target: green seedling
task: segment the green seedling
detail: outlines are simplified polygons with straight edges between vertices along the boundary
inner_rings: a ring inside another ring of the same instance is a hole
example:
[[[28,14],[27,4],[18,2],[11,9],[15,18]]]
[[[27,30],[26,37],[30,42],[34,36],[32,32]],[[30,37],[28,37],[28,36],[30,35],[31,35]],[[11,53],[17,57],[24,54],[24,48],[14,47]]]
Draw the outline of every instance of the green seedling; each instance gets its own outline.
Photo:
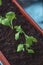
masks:
[[[12,23],[13,19],[16,19],[16,16],[14,12],[7,12],[5,16],[5,17],[0,16],[0,24],[8,26],[13,29],[13,24]]]
[[[0,7],[2,4],[2,0],[0,0]]]
[[[31,49],[31,44],[32,46],[33,42],[37,42],[37,39],[32,36],[30,36],[26,35],[22,28],[20,27],[22,26],[13,26],[12,22],[14,18],[15,20],[16,18],[16,16],[14,12],[7,12],[5,16],[5,17],[0,16],[0,24],[7,26],[9,26],[12,30],[16,29],[17,33],[15,35],[15,40],[19,40],[20,38],[20,34],[22,34],[23,33],[25,37],[25,44],[20,43],[17,48],[17,52],[24,51],[25,51],[24,44],[26,48],[26,50],[29,54],[30,53],[34,53],[34,51],[35,50]]]
[[[30,48],[33,43],[33,42],[37,42],[37,39],[32,36],[30,36],[26,35],[24,31],[22,30],[21,26],[15,26],[14,28],[16,29],[17,33],[15,35],[15,40],[17,40],[21,37],[18,36],[23,33],[25,37],[26,42],[25,43],[25,44],[19,44],[17,48],[17,52],[24,51],[25,50],[24,45],[25,45],[26,49],[27,52],[30,53],[34,53],[34,50]]]

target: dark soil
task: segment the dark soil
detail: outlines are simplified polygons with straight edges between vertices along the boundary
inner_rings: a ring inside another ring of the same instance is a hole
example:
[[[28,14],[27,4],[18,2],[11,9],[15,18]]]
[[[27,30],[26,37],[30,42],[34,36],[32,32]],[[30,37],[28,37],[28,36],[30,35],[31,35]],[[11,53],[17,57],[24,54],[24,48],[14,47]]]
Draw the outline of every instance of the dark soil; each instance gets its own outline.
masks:
[[[24,51],[24,52],[17,53],[16,51],[17,47],[20,42],[23,43],[25,42],[24,36],[22,35],[20,36],[20,40],[18,41],[17,42],[14,38],[14,33],[16,32],[14,29],[14,31],[10,28],[6,26],[0,25],[0,49],[3,53],[11,65],[43,65],[43,37],[39,31],[38,31],[29,23],[28,22],[25,18],[25,17],[22,16],[22,15],[16,6],[12,3],[11,2],[10,0],[3,0],[3,4],[0,8],[0,14],[1,16],[5,16],[6,12],[10,11],[14,11],[16,14],[17,19],[13,21],[14,25],[21,25],[26,34],[30,35],[31,36],[35,36],[33,37],[37,38],[38,41],[37,44],[33,44],[32,47],[33,50],[34,48],[35,54],[28,54],[28,53]]]

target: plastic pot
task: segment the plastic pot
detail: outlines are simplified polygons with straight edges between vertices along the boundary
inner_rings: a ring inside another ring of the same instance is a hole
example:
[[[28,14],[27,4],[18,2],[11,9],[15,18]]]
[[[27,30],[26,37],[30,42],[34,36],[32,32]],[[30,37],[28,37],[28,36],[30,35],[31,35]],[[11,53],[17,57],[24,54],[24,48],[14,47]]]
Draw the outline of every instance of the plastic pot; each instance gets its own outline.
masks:
[[[1,51],[0,52],[0,65],[11,65],[9,63]]]
[[[40,26],[35,22],[34,19],[32,19],[32,17],[27,14],[26,12],[23,8],[18,2],[17,0],[12,0],[12,1],[18,7],[23,16],[26,17],[26,19],[28,20],[28,22],[30,22],[37,30],[40,31],[43,36],[43,29],[40,28]],[[24,0],[23,1],[24,1]],[[26,0],[25,1],[26,1]]]

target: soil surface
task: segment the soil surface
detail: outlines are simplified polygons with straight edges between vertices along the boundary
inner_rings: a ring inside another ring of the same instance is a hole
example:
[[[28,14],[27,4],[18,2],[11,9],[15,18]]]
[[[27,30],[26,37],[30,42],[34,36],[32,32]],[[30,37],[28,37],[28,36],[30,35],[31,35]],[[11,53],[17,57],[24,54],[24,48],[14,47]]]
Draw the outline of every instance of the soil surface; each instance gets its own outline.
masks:
[[[24,36],[22,35],[20,35],[20,38],[17,42],[14,38],[14,34],[16,33],[15,29],[14,31],[9,27],[1,25],[0,26],[0,49],[3,53],[11,65],[43,65],[43,37],[39,31],[38,31],[29,23],[28,22],[25,18],[25,16],[24,18],[18,9],[14,4],[15,3],[13,3],[9,0],[3,0],[3,4],[4,5],[0,6],[0,14],[1,16],[5,16],[6,12],[10,11],[14,11],[16,14],[17,19],[15,20],[13,20],[13,24],[16,25],[21,25],[23,29],[27,35],[34,36],[36,38],[37,38],[38,41],[37,44],[33,44],[31,48],[34,49],[35,53],[36,54],[28,54],[28,53],[24,51],[24,52],[17,53],[16,51],[17,47],[20,42],[23,43],[25,42]]]

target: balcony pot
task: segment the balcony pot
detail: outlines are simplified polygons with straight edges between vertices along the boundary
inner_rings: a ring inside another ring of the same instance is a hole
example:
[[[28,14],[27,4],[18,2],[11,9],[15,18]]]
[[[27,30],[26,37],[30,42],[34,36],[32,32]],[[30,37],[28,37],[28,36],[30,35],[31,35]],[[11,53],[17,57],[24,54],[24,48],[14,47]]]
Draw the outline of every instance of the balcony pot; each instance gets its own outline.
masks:
[[[28,15],[26,15],[26,13],[23,12],[24,10],[23,11],[20,9],[21,7],[16,0],[14,0],[14,2],[12,3],[10,0],[3,0],[4,2],[3,2],[4,4],[0,7],[0,14],[1,16],[5,16],[6,12],[8,12],[8,11],[12,11],[16,13],[16,17],[18,18],[16,20],[13,20],[13,23],[15,27],[15,25],[21,25],[22,28],[23,28],[24,31],[27,35],[29,35],[29,36],[34,36],[38,40],[37,44],[33,44],[31,48],[34,49],[35,52],[35,54],[29,54],[26,51],[23,51],[19,53],[17,52],[17,46],[18,46],[18,44],[21,42],[21,43],[24,43],[25,42],[24,35],[20,35],[20,38],[19,41],[17,41],[14,39],[14,35],[15,35],[16,31],[14,30],[13,32],[11,28],[7,26],[0,25],[0,50],[2,51],[0,53],[2,56],[0,56],[0,59],[2,63],[4,63],[4,65],[26,65],[27,64],[27,65],[42,65],[43,64],[43,36],[41,35],[41,33],[43,34],[41,31],[41,29],[39,29],[39,27],[34,23],[34,21],[29,17],[29,20],[28,20]],[[19,12],[22,11],[24,14],[23,15]],[[33,24],[35,24],[35,28],[34,28],[34,26],[32,26]],[[37,29],[40,30],[40,32],[39,31],[37,31]],[[32,21],[33,22],[33,24],[30,21]],[[4,58],[5,60],[2,59]],[[19,11],[19,9],[21,10]],[[27,17],[25,18],[25,16]],[[36,30],[35,28],[37,28]],[[8,64],[6,64],[7,62]],[[17,4],[15,5],[15,4]],[[20,6],[18,7],[18,6]],[[23,16],[23,15],[25,15]],[[5,55],[3,56],[3,55]],[[5,58],[5,57],[7,57]],[[7,58],[7,60],[6,59]],[[8,62],[8,61],[10,61]],[[13,1],[13,0],[12,0]],[[20,7],[20,8],[19,8]],[[26,19],[27,19],[27,20]],[[27,20],[28,20],[28,21]],[[29,22],[28,21],[29,21]],[[30,23],[29,22],[30,22]],[[30,24],[31,23],[31,24]],[[32,25],[31,25],[32,24]],[[40,32],[41,32],[41,33]],[[3,53],[2,53],[3,52]],[[10,63],[10,64],[9,64]]]

